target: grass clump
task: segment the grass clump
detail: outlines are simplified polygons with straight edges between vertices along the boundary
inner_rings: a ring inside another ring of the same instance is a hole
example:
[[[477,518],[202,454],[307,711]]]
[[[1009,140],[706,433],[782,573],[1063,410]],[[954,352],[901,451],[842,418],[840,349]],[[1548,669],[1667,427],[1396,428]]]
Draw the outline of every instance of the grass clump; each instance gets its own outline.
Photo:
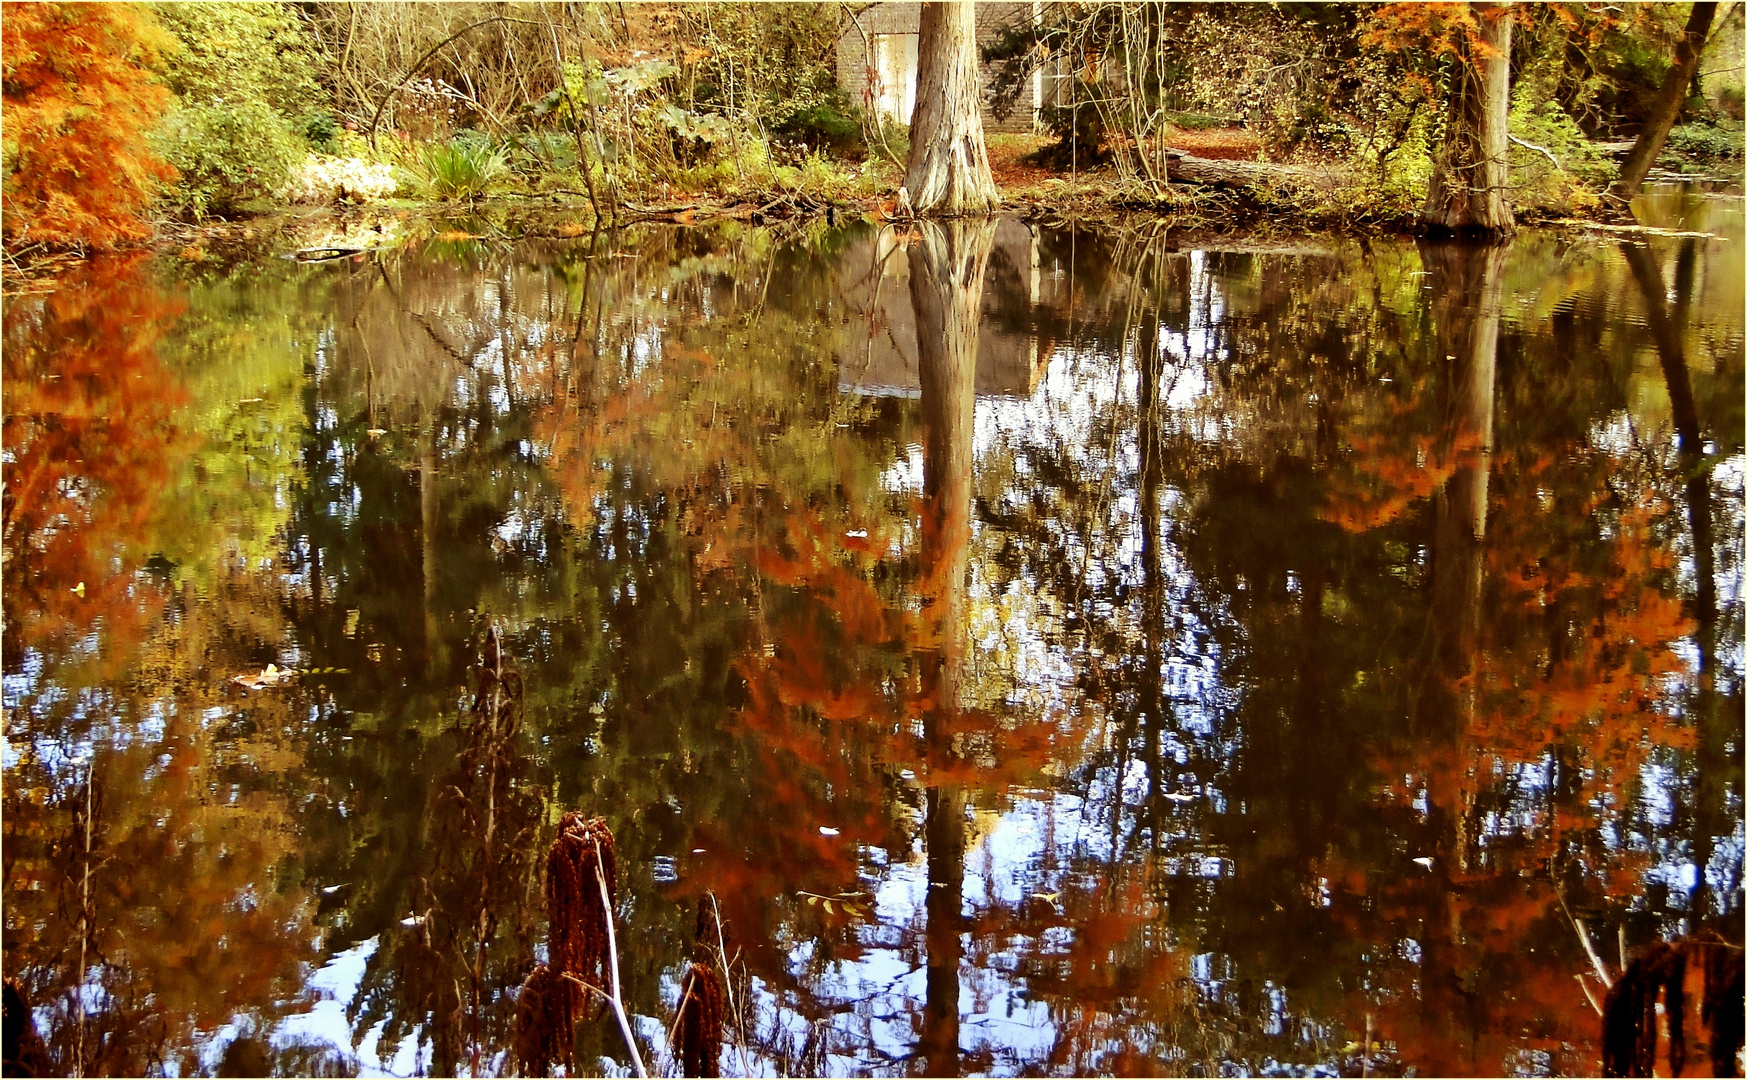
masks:
[[[510,172],[508,155],[485,140],[458,136],[446,142],[429,144],[419,148],[407,166],[415,189],[425,198],[447,201],[470,201],[479,199],[508,177]]]

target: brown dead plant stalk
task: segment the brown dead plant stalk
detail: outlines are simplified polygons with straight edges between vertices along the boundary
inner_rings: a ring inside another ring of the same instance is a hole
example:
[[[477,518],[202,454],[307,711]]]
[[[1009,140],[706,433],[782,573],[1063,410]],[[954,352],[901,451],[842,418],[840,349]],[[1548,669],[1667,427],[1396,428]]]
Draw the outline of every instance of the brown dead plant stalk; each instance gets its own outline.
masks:
[[[558,1062],[570,1066],[576,1002],[580,996],[578,988],[553,972],[545,963],[534,968],[522,985],[516,999],[516,1016],[513,1052],[522,1070],[541,1076],[549,1075],[551,1066]]]
[[[549,925],[548,964],[537,967],[524,984],[522,993],[529,998],[525,1007],[518,1003],[517,1049],[523,1065],[543,1071],[555,1062],[570,1065],[571,1035],[582,1010],[583,990],[601,997],[615,1015],[637,1076],[648,1077],[623,1002],[612,912],[616,901],[616,850],[611,832],[604,819],[570,811],[560,821],[558,834],[547,854],[545,897]]]
[[[726,930],[716,898],[712,892],[706,894],[708,909],[700,902],[695,933],[696,949],[701,956],[707,957],[712,947],[710,943],[713,937],[717,969],[722,977],[726,1009],[724,1016],[731,1022],[742,1076],[753,1076],[746,1052],[748,1038],[745,1008],[748,1004],[745,993],[737,997],[734,991],[735,981],[735,963],[740,957],[737,949],[730,955]],[[742,964],[740,974],[746,973]]]
[[[720,1054],[722,1045],[724,1008],[722,983],[713,967],[705,961],[694,961],[689,967],[683,980],[674,1033],[669,1042],[678,1042],[683,1077],[718,1077],[720,1073]]]

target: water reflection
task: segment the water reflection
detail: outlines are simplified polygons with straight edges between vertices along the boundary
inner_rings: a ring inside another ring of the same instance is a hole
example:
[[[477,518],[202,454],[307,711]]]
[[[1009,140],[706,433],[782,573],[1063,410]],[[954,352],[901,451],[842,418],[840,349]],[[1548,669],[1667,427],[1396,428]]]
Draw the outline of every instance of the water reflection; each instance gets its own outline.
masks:
[[[1599,1054],[1571,910],[1605,943],[1711,928],[1737,936],[1741,898],[1743,281],[1738,216],[1729,241],[1613,246],[1526,232],[1507,248],[1340,241],[1221,252],[1146,233],[1037,232],[1016,221],[800,231],[656,230],[588,244],[433,246],[316,267],[264,262],[192,275],[134,265],[7,310],[5,963],[32,1001],[56,1068],[90,1072],[505,1072],[516,993],[543,941],[537,860],[565,808],[604,814],[617,836],[627,1001],[659,1062],[701,906],[718,901],[737,959],[725,1070],[847,1073],[1594,1072]],[[623,1057],[609,1021],[578,1028],[580,1071]]]

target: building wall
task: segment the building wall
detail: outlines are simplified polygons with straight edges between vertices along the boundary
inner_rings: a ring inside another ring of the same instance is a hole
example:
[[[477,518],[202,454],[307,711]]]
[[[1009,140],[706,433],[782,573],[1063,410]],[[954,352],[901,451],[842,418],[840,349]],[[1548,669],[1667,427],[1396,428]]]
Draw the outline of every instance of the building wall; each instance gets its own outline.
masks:
[[[837,43],[837,82],[858,106],[868,107],[869,69],[877,66],[863,42],[863,33],[868,37],[867,45],[877,48],[876,35],[908,35],[913,38],[918,34],[921,3],[892,0],[871,6],[857,17],[861,32],[847,19]],[[977,35],[979,46],[992,42],[1001,26],[1032,18],[1037,6],[1033,2],[977,3],[976,7]],[[1029,109],[1024,96],[1005,120],[997,120],[985,105],[983,116],[985,132],[1034,132],[1041,81],[1035,79]],[[884,99],[889,102],[901,96],[913,102],[913,90],[906,96],[889,87]],[[914,47],[889,49],[887,56],[901,55],[915,56]],[[991,69],[984,65],[982,82],[986,93],[992,79]],[[913,67],[905,74],[910,86],[914,85],[916,73]],[[909,116],[894,117],[901,123],[908,123]]]

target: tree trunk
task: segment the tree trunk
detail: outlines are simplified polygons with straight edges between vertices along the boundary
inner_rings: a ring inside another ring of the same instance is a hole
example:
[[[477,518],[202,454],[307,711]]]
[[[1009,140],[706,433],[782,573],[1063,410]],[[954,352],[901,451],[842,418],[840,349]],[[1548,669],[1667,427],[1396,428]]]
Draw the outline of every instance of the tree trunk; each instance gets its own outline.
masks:
[[[911,141],[905,181],[912,207],[918,214],[943,216],[990,213],[1000,202],[992,177],[982,125],[974,5],[967,0],[923,3],[920,21],[917,94],[910,127]]]
[[[1610,190],[1610,194],[1626,202],[1635,196],[1649,170],[1659,156],[1671,128],[1688,96],[1717,7],[1715,2],[1693,3],[1687,26],[1675,50],[1674,64],[1666,76],[1643,128],[1628,154],[1618,179]]]
[[[1511,20],[1508,3],[1472,3],[1470,7],[1479,25],[1478,37],[1483,49],[1464,47],[1457,57],[1444,139],[1433,165],[1427,200],[1421,214],[1422,223],[1432,232],[1505,233],[1514,228],[1514,217],[1506,195],[1508,164],[1509,56],[1511,45]]]

